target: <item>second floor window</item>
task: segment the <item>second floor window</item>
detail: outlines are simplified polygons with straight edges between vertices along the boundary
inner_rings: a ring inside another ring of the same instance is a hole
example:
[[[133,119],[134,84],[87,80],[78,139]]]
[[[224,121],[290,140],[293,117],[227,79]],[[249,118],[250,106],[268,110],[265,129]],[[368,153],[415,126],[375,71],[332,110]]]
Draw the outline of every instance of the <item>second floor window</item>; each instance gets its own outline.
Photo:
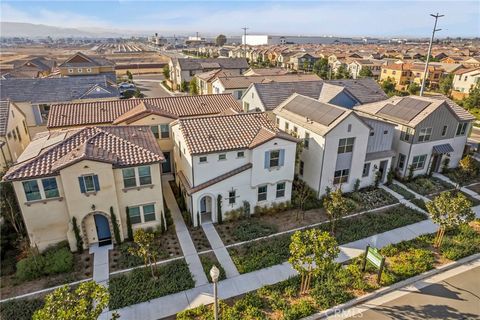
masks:
[[[457,127],[456,136],[466,135],[465,134],[467,129],[468,123],[466,122],[462,122],[464,123],[459,123]]]
[[[160,138],[165,139],[166,139],[170,137],[169,132],[169,125],[167,124],[161,124],[160,127]]]
[[[280,167],[284,165],[284,149],[279,150],[266,151],[265,154],[265,163],[264,165],[265,169]]]
[[[304,148],[307,149],[309,148],[309,144],[310,136],[308,132],[305,132],[304,144]]]
[[[41,195],[37,180],[30,180],[32,181],[27,181],[23,182],[23,186],[27,201],[41,200]]]
[[[91,174],[89,175],[85,175],[78,178],[81,192],[84,193],[96,192],[100,190],[99,182],[98,177],[99,176]]]
[[[432,128],[430,127],[431,128],[426,128],[420,129],[418,139],[419,142],[422,142],[429,141],[431,137],[432,132]]]
[[[126,168],[122,170],[123,180],[124,184],[124,188],[128,188],[145,185],[150,185],[152,182],[150,168],[150,166],[140,166],[142,167],[130,168]]]
[[[23,181],[23,186],[27,201],[32,201],[59,197],[59,192],[57,183],[55,178],[46,178],[38,180]],[[41,182],[39,185],[39,181]]]
[[[443,126],[441,134],[442,136],[446,136],[448,128],[448,126],[444,125],[446,126]]]
[[[339,154],[344,153],[348,153],[353,151],[353,147],[355,139],[355,138],[351,137],[353,138],[344,138],[339,140],[338,152]]]
[[[143,167],[138,167],[139,183],[141,185],[147,185],[151,184],[152,180],[151,179],[150,167],[148,166],[141,166]]]
[[[409,128],[407,128],[403,131],[401,131],[400,138],[400,140],[404,141],[409,142],[414,133],[413,129]]]

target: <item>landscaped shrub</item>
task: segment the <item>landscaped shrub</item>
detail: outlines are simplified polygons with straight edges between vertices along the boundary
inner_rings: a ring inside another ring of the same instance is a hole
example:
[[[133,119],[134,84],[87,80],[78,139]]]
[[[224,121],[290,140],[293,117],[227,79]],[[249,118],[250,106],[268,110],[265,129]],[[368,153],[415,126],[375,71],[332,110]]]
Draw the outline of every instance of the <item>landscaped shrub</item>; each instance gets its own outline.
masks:
[[[427,210],[427,208],[424,200],[419,198],[414,198],[409,201],[411,202],[421,209],[425,210],[426,212]]]
[[[306,299],[301,299],[300,301],[294,304],[293,304],[284,310],[283,317],[284,320],[296,320],[308,316],[312,314],[316,311],[316,308],[312,302]]]
[[[356,207],[352,207],[351,212],[356,211],[360,211],[369,210],[398,202],[397,199],[384,190],[383,189],[375,188],[368,187],[355,192],[345,194],[345,196],[355,201]]]
[[[73,270],[74,264],[74,259],[73,255],[67,247],[63,247],[63,248],[47,250],[44,254],[45,258],[45,266],[43,271],[45,275],[50,275],[69,272]]]
[[[18,299],[5,302],[0,304],[0,318],[7,320],[31,320],[34,312],[39,309],[43,307],[44,303],[43,299]]]
[[[437,193],[443,191],[454,188],[453,186],[439,179],[432,177],[424,176],[420,176],[410,181],[405,183],[406,186],[415,192],[424,195],[428,195],[433,193]]]
[[[118,221],[113,209],[113,207],[110,207],[110,213],[113,227],[115,242],[116,240],[116,244],[120,244],[121,242],[120,231]]]
[[[45,257],[41,255],[32,255],[19,261],[16,266],[16,278],[22,281],[26,281],[35,279],[43,276],[43,270],[45,266]]]
[[[84,249],[83,246],[83,240],[81,236],[80,231],[78,226],[76,217],[73,217],[72,220],[73,229],[76,241],[76,247],[78,252],[81,253],[82,253]]]
[[[234,236],[240,241],[246,241],[257,238],[262,237],[275,233],[277,230],[274,225],[270,225],[265,223],[257,222],[252,223],[251,221],[247,220],[239,223],[233,231]]]
[[[199,256],[202,264],[203,269],[208,278],[211,283],[213,281],[212,280],[210,276],[210,271],[214,264],[220,271],[219,280],[223,280],[227,278],[226,277],[225,271],[221,265],[216,259],[211,259],[208,255],[204,254]]]
[[[329,278],[323,281],[318,278],[314,283],[312,291],[311,289],[311,294],[318,306],[322,309],[327,309],[331,307],[339,304],[344,303],[354,298],[354,295],[350,292],[346,290],[346,286],[340,285],[337,280],[338,273],[333,273]]]
[[[396,277],[398,281],[404,279],[411,277],[429,270],[433,268],[434,260],[435,262],[434,254],[432,251],[425,249],[411,248],[407,250],[398,253],[389,259],[387,266],[388,271],[393,273]]]
[[[393,184],[388,185],[388,189],[389,187],[390,189],[404,197],[405,199],[410,200],[416,197],[413,194],[404,188],[396,184],[391,183]]]
[[[129,209],[130,208],[126,207],[126,219],[127,231],[127,235],[128,239],[132,241],[133,239],[133,230],[131,220],[129,213]]]
[[[442,245],[440,249],[442,254],[448,259],[453,260],[457,260],[470,255],[480,252],[480,234],[469,225],[462,225],[456,229],[448,231],[444,237]]]
[[[109,305],[110,309],[116,309],[146,301],[170,294],[193,288],[195,284],[189,271],[188,266],[184,260],[177,261],[162,265],[157,268],[157,279],[152,278],[149,268],[144,268],[136,269],[127,274],[110,278],[109,284],[110,300]]]

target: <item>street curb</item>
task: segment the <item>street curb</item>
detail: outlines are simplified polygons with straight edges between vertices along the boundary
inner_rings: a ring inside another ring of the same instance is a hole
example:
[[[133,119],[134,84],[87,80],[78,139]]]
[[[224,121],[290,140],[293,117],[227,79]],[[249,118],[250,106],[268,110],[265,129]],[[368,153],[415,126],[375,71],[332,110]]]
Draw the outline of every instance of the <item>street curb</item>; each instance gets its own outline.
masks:
[[[480,258],[480,253],[475,254],[441,266],[418,275],[401,281],[387,287],[381,288],[373,292],[351,300],[345,303],[320,312],[300,319],[302,320],[313,320],[322,319],[357,305],[374,299],[411,284],[418,281],[452,269]]]
[[[175,96],[175,94],[168,89],[168,88],[164,86],[162,82],[160,82],[159,85],[171,96]]]

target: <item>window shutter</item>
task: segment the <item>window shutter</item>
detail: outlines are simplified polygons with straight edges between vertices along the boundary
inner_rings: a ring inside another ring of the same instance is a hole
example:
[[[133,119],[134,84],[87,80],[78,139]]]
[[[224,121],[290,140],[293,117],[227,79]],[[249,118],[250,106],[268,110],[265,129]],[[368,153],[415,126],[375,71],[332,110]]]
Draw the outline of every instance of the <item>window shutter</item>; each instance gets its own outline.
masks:
[[[83,177],[78,177],[80,187],[81,193],[85,193],[86,191],[86,190]]]
[[[283,166],[284,164],[284,158],[285,154],[284,156],[285,150],[283,149],[281,149],[279,153],[279,166]]]
[[[94,175],[93,177],[95,189],[97,191],[101,190],[100,189],[98,177],[98,175]]]
[[[264,168],[267,169],[269,168],[270,160],[270,152],[268,151],[266,151],[265,154]]]

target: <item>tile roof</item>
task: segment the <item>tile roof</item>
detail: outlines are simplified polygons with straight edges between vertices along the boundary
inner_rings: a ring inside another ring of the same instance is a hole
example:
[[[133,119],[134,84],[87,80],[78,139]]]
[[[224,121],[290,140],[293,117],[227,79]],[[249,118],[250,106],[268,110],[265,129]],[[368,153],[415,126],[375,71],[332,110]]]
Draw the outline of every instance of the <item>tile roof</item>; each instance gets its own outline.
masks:
[[[208,68],[223,69],[248,69],[249,66],[247,60],[244,58],[210,58],[206,59],[184,58],[176,58],[177,62],[182,70],[200,70]]]
[[[287,74],[287,75],[247,76],[218,76],[218,79],[224,88],[227,89],[246,88],[252,83],[261,83],[284,82],[291,82],[314,81],[318,81],[322,79],[315,74]]]
[[[107,127],[88,127],[81,129],[43,133],[36,136],[25,150],[24,153],[28,155],[22,162],[15,165],[4,176],[4,180],[18,180],[55,175],[63,168],[82,160],[88,160],[111,163],[113,167],[126,167],[154,163],[163,161],[164,157],[149,126],[109,126]]]
[[[393,97],[387,100],[372,103],[354,107],[355,110],[381,118],[392,122],[414,127],[416,126],[438,108],[443,105],[450,109],[459,121],[471,121],[475,119],[474,116],[451,100],[441,95],[439,96],[424,97],[417,96],[397,97]]]
[[[2,137],[6,135],[7,128],[9,115],[10,106],[10,102],[8,101],[0,101],[0,136]]]
[[[212,95],[186,96],[153,98],[133,99],[124,99],[105,101],[98,101],[52,105],[50,109],[47,127],[52,128],[98,124],[116,124],[123,121],[130,122],[143,117],[149,114],[157,114],[175,119],[177,118],[202,115],[212,115],[221,113],[228,109],[232,109],[240,112],[241,108],[231,94],[216,94]]]
[[[249,88],[254,87],[258,94],[259,98],[267,111],[273,110],[275,108],[282,102],[294,93],[298,93],[302,95],[317,99],[319,98],[323,82],[324,81],[317,81],[291,82],[256,83],[252,84]]]
[[[253,148],[274,138],[281,138],[297,142],[297,140],[291,136],[279,130],[265,113],[242,113],[233,115],[225,115],[213,117],[185,118],[178,121],[179,128],[183,135],[188,149],[191,154],[202,154],[229,150]]]
[[[101,98],[118,97],[119,95],[117,88],[111,86],[107,78],[101,74],[97,76],[65,77],[57,78],[46,78],[24,79],[19,78],[5,79],[0,80],[0,100],[10,100],[16,102],[50,103],[59,102],[66,102],[79,99],[97,85],[107,90],[109,92],[100,94],[97,98]]]

